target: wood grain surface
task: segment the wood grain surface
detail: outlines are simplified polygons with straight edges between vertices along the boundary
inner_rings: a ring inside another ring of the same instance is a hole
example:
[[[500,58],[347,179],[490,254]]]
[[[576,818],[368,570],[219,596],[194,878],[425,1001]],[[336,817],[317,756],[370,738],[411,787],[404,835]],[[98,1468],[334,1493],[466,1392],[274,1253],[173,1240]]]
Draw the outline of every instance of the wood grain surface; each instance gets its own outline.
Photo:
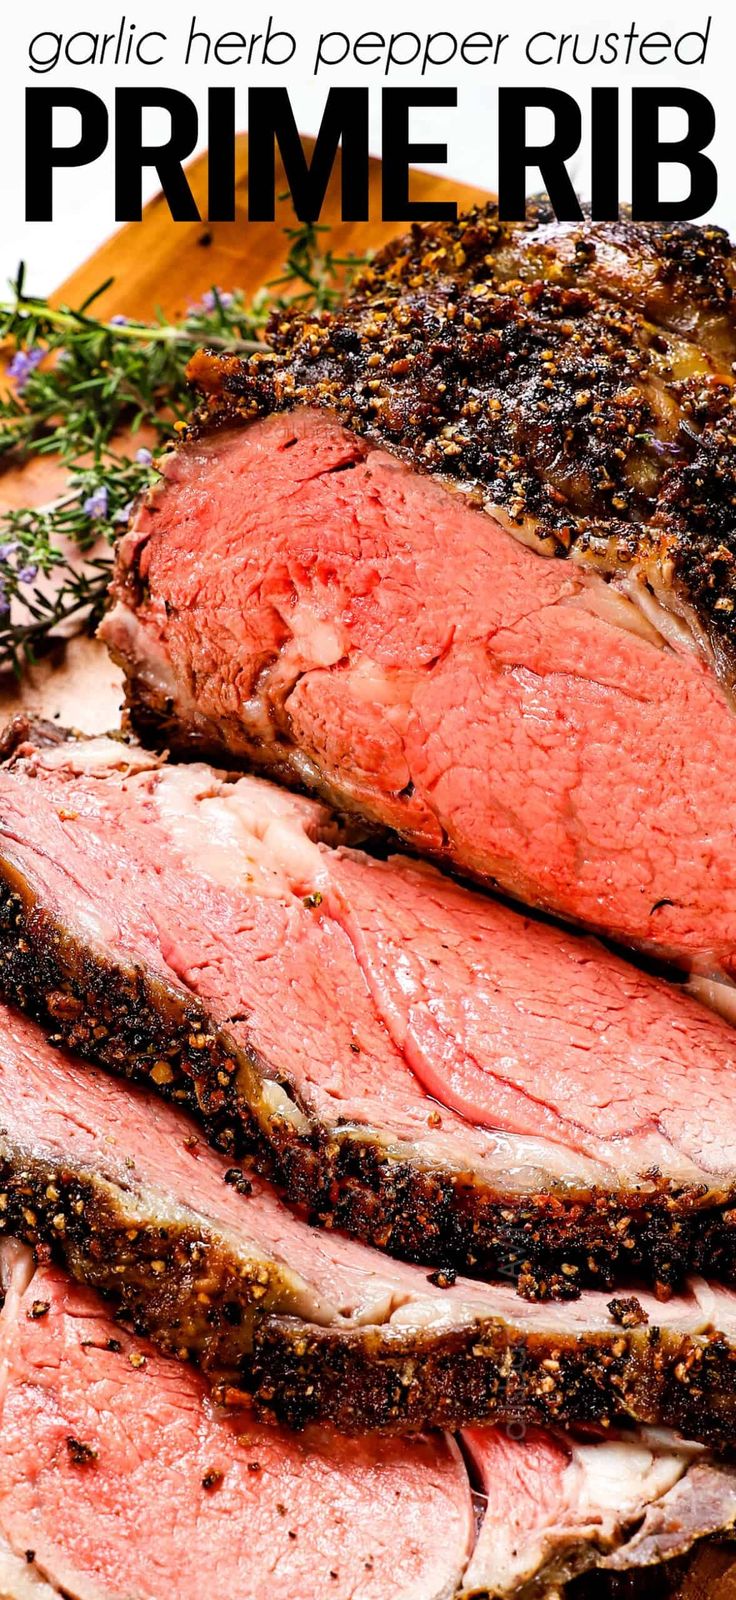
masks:
[[[120,314],[147,319],[159,307],[174,318],[213,285],[254,291],[280,274],[285,254],[284,227],[294,224],[293,212],[287,202],[279,202],[275,224],[247,223],[247,135],[239,135],[236,154],[237,217],[233,223],[173,223],[162,196],[147,205],[141,224],[129,224],[113,236],[58,289],[52,299],[77,304],[109,277],[115,280],[96,304],[101,316]],[[30,710],[90,733],[118,725],[121,700],[121,678],[102,647],[88,638],[76,638],[57,647],[17,685],[11,674],[0,678],[0,722],[19,709]],[[373,161],[370,176],[370,223],[353,224],[340,221],[340,162],[332,173],[323,220],[331,225],[330,245],[337,254],[365,254],[401,230],[380,220],[380,162]],[[736,1600],[736,1561],[728,1547],[709,1546],[698,1551],[672,1594],[672,1600]],[[5,470],[0,478],[0,507],[46,502],[60,489],[59,474],[52,461],[42,457],[21,469]],[[414,199],[455,199],[460,209],[487,198],[487,192],[419,172],[413,175],[411,193]],[[199,157],[187,171],[200,210],[206,210],[207,158]],[[34,285],[42,287],[43,262],[31,259],[28,263]],[[277,165],[277,195],[286,191],[286,177]],[[644,1574],[640,1593],[645,1600],[648,1585]]]

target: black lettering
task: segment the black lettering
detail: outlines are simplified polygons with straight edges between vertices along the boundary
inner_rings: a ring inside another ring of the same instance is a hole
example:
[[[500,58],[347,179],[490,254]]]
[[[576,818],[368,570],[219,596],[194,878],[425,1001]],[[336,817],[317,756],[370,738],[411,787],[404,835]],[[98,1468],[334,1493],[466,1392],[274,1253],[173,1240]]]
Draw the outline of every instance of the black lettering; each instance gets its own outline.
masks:
[[[31,70],[38,73],[44,73],[53,69],[58,65],[62,50],[62,35],[47,31],[38,34],[32,39],[29,48],[29,58]],[[53,42],[51,54],[46,54],[40,58],[37,52],[37,47],[42,40],[49,40]]]
[[[80,31],[71,36],[68,40],[65,53],[67,61],[71,64],[77,66],[89,65],[96,62],[99,36],[90,32]],[[76,45],[77,41],[87,41],[86,45],[82,43],[79,55],[72,53],[72,45]]]
[[[705,64],[709,40],[712,19],[710,14],[707,19],[705,30],[702,34],[694,31],[683,34],[677,41],[675,47],[675,57],[678,63],[685,65]],[[698,42],[699,47],[694,55],[690,56],[682,52],[685,41],[692,39]]]
[[[593,220],[617,220],[619,213],[619,113],[618,90],[612,87],[593,88],[591,95],[591,147],[593,152],[591,179],[591,213]]]
[[[233,65],[238,63],[247,47],[248,41],[241,32],[231,31],[222,34],[214,43],[214,58],[220,65]],[[230,52],[230,56],[225,52]]]
[[[143,52],[143,46],[150,40],[156,38],[165,42],[166,35],[157,30],[152,30],[141,36],[138,42],[137,51],[137,59],[144,65],[150,66],[159,65],[163,62],[164,58],[163,54],[149,57],[145,56]]]
[[[418,58],[421,47],[421,41],[418,34],[410,31],[404,31],[397,34],[392,34],[388,41],[385,68],[385,75],[389,76],[392,66],[406,67],[410,65]],[[411,53],[404,57],[397,51],[397,47],[402,40],[410,41],[410,49]]]
[[[108,136],[108,113],[104,102],[92,92],[81,89],[27,87],[26,95],[25,205],[27,221],[51,221],[53,213],[53,172],[55,167],[81,167],[97,159],[106,148]],[[78,112],[80,117],[80,137],[77,143],[69,146],[55,146],[53,140],[53,113],[56,108],[70,108]]]
[[[448,147],[444,144],[417,144],[410,141],[409,114],[412,107],[457,107],[457,89],[405,89],[396,87],[383,89],[382,126],[382,216],[384,220],[401,222],[419,220],[456,220],[457,208],[454,202],[428,201],[412,201],[409,197],[410,167],[413,163],[446,163]]]
[[[314,71],[315,77],[322,66],[333,67],[342,63],[348,55],[350,50],[350,40],[344,32],[334,31],[329,33],[320,35],[315,60]],[[325,49],[333,40],[338,41],[338,53],[333,57],[324,53]],[[361,36],[356,45],[361,43],[365,36]]]
[[[661,32],[652,32],[641,39],[639,47],[639,55],[642,62],[647,65],[653,66],[662,65],[667,58],[672,42],[668,34]]]
[[[577,102],[565,92],[553,89],[546,90],[501,88],[499,92],[499,215],[502,220],[523,220],[526,209],[526,172],[529,167],[537,168],[558,220],[582,220],[582,212],[565,164],[578,149],[581,137],[581,114]],[[548,109],[554,116],[554,133],[549,145],[527,145],[526,111],[536,107]]]
[[[360,35],[354,42],[353,53],[356,62],[362,66],[369,66],[378,64],[381,52],[385,47],[385,41],[382,35],[376,32],[367,32]],[[346,39],[345,35],[339,36]],[[372,51],[372,55],[366,53]]]
[[[116,37],[114,34],[105,34],[101,37],[99,52],[99,65],[104,64],[108,46],[114,44]]]
[[[213,222],[229,222],[235,220],[235,88],[229,87],[210,88],[208,95],[208,221]]]
[[[622,35],[622,40],[626,42],[626,50],[624,60],[626,66],[630,66],[632,52],[635,41],[639,40],[639,36],[635,23],[631,27],[627,32]]]
[[[191,59],[194,43],[204,43],[204,49],[202,59],[202,65],[208,65],[211,43],[210,37],[207,33],[197,30],[197,17],[193,16],[191,22],[189,35],[183,64],[189,66]]]
[[[263,47],[263,64],[282,66],[289,62],[294,56],[296,49],[296,41],[291,32],[272,30],[273,17],[269,15]],[[288,40],[288,54],[280,54],[273,58],[271,52],[271,46],[275,40]]]
[[[115,66],[119,65],[122,58],[123,42],[125,30],[125,18],[122,17],[119,24],[115,50],[114,60]]]
[[[717,199],[718,177],[714,163],[703,152],[713,139],[716,126],[714,109],[709,100],[697,91],[683,88],[675,90],[636,88],[632,90],[632,212],[635,220],[697,219],[711,209]],[[670,162],[686,168],[690,176],[689,192],[684,200],[667,201],[660,198],[659,187],[660,166]],[[665,106],[685,110],[688,120],[687,132],[681,140],[663,141],[660,136],[659,113]]]
[[[547,31],[541,31],[531,36],[527,43],[525,52],[528,60],[535,65],[549,65],[553,60],[553,54],[543,56],[539,56],[532,54],[532,48],[536,43],[537,40],[548,39],[554,43],[555,35]]]
[[[426,74],[428,67],[433,66],[444,66],[454,59],[457,52],[457,39],[450,33],[444,31],[428,35],[425,44],[421,69],[422,77]],[[433,47],[437,41],[448,40],[450,47],[449,52],[436,56],[433,52]]]
[[[189,97],[179,91],[166,88],[154,89],[118,88],[115,96],[116,114],[115,167],[115,213],[117,221],[139,221],[142,213],[142,176],[144,167],[154,167],[174,221],[199,221],[199,212],[181,164],[195,149],[198,133],[198,119],[196,107]],[[148,107],[160,108],[169,113],[171,125],[169,139],[162,145],[144,145],[143,140],[143,110]]]
[[[286,88],[252,87],[249,91],[249,219],[259,221],[273,221],[275,205],[275,147],[278,146],[296,215],[302,221],[315,221],[319,218],[340,143],[342,147],[341,174],[341,215],[347,221],[366,221],[369,213],[369,113],[368,88],[330,89],[311,160],[307,162]]]
[[[586,57],[583,53],[583,48],[580,35],[576,34],[573,40],[572,57],[573,62],[577,65],[591,65],[596,58],[598,50],[599,40],[599,34],[594,35],[588,47],[590,52]]]
[[[493,50],[494,40],[487,32],[477,31],[467,35],[460,45],[460,53],[462,61],[469,65],[483,64],[488,61],[489,57]],[[477,52],[474,60],[472,52]],[[496,44],[496,53],[499,48]]]

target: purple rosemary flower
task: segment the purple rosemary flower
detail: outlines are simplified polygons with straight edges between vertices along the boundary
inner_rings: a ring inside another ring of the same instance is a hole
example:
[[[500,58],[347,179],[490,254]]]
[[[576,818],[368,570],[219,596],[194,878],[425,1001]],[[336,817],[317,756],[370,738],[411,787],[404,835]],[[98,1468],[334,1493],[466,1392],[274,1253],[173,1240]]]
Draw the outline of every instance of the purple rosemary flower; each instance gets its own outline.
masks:
[[[189,307],[189,314],[195,314],[205,312],[211,313],[217,309],[218,305],[224,308],[230,305],[233,299],[233,294],[214,287],[203,294],[200,301],[193,304]]]
[[[22,584],[29,584],[34,581],[38,573],[38,564],[28,564],[18,571],[17,578],[18,582]]]
[[[123,524],[128,522],[133,506],[133,502],[131,499],[125,506],[121,508],[115,513],[114,520],[115,524]]]
[[[16,553],[20,546],[19,540],[15,540],[0,544],[0,562],[4,562],[8,561],[10,557]]]
[[[35,367],[42,361],[45,351],[38,347],[31,347],[27,349],[19,349],[15,353],[8,369],[9,376],[14,380],[19,391],[23,389]]]
[[[685,453],[682,445],[674,441],[666,441],[658,439],[650,432],[636,434],[637,440],[644,443],[656,454],[662,457],[680,457]]]
[[[114,314],[109,320],[110,326],[123,326],[127,325],[129,320],[125,315],[119,314]]]
[[[153,458],[151,451],[145,448],[141,448],[136,452],[135,461],[142,466],[150,466],[152,462]]]
[[[108,491],[106,485],[99,485],[83,503],[83,511],[91,520],[97,520],[105,517],[107,513],[108,501]]]
[[[649,447],[657,454],[661,456],[667,456],[678,457],[683,455],[684,451],[682,445],[675,442],[665,441],[659,440],[651,435],[648,441]]]

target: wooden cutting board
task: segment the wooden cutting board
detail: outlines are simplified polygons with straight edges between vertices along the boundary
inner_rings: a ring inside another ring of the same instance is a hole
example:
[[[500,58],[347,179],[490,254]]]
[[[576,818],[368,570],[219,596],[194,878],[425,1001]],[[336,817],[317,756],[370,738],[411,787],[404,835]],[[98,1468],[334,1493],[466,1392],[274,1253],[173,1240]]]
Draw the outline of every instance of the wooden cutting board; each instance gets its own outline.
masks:
[[[286,251],[283,229],[295,222],[289,203],[280,202],[275,224],[247,223],[247,135],[237,140],[236,163],[237,218],[232,224],[173,223],[160,195],[146,207],[141,224],[129,224],[111,238],[57,290],[54,300],[78,304],[109,276],[115,280],[96,304],[101,316],[120,314],[147,319],[160,307],[173,319],[212,286],[253,292],[280,274]],[[91,733],[118,725],[122,695],[121,677],[96,641],[79,637],[59,647],[17,685],[11,675],[0,679],[0,722],[17,710],[31,710]],[[402,230],[380,220],[381,163],[370,163],[370,212],[374,220],[365,225],[340,222],[340,162],[332,173],[323,220],[331,225],[330,245],[336,254],[363,254]],[[672,1595],[672,1600],[736,1600],[736,1562],[726,1548],[701,1549]],[[41,458],[22,469],[0,474],[0,507],[45,502],[60,490],[60,479],[52,461]],[[412,199],[455,199],[460,209],[486,199],[488,192],[419,172],[412,178]],[[200,157],[188,168],[188,178],[200,209],[206,211],[207,159]],[[276,194],[283,194],[288,186],[282,168],[277,165]],[[38,285],[43,262],[28,261],[34,285]],[[646,1577],[641,1592],[646,1596]]]

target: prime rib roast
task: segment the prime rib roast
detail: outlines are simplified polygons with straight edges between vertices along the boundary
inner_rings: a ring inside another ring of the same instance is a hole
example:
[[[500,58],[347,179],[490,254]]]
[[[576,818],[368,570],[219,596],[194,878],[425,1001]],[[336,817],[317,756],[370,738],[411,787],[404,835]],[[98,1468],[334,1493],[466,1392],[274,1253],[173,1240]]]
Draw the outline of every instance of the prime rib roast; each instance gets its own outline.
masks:
[[[338,843],[333,818],[321,806],[253,777],[231,777],[200,763],[169,764],[134,744],[112,739],[73,740],[21,727],[0,775],[0,990],[41,1018],[52,1037],[179,1100],[205,1120],[215,1141],[233,1153],[249,1140],[293,1200],[366,1241],[445,1270],[510,1273],[528,1297],[576,1292],[582,1281],[605,1284],[638,1271],[665,1291],[694,1269],[733,1282],[736,1259],[736,1036],[726,1022],[675,987],[628,964],[602,946],[492,900],[404,857],[379,860]]]
[[[128,675],[128,709],[137,727],[172,748],[245,761],[399,834],[409,845],[534,904],[678,963],[707,979],[736,971],[736,793],[732,782],[736,459],[734,264],[729,239],[717,228],[620,224],[556,225],[541,206],[525,225],[500,225],[492,207],[421,229],[378,254],[339,309],[319,315],[286,310],[273,322],[271,351],[246,359],[203,353],[191,367],[204,404],[183,446],[162,460],[162,477],[120,544],[114,606],[101,631]]]
[[[248,1416],[217,1413],[194,1369],[168,1359],[117,1323],[95,1296],[46,1263],[34,1268],[23,1251],[5,1243],[5,1303],[0,1318],[0,1592],[10,1600],[159,1600],[167,1594],[190,1600],[294,1600],[294,1596],[371,1600],[449,1600],[460,1586],[473,1541],[472,1500],[467,1474],[458,1447],[443,1434],[412,1439],[350,1439],[315,1431],[299,1436]],[[619,1477],[640,1512],[654,1514],[707,1465],[707,1460],[665,1445],[652,1453],[644,1440],[629,1465],[624,1455]],[[610,1538],[625,1561],[626,1512]],[[581,1527],[577,1537],[582,1561],[594,1536]],[[482,1572],[487,1559],[479,1543],[474,1570]],[[572,1519],[562,1494],[559,1507],[567,1530]],[[728,1516],[726,1491],[721,1499],[724,1524]]]
[[[679,1429],[688,1438],[722,1446],[732,1438],[736,1410],[736,1293],[696,1278],[663,1305],[646,1292],[623,1295],[587,1289],[573,1302],[527,1303],[509,1282],[485,1283],[400,1263],[333,1230],[314,1228],[290,1210],[266,1181],[203,1144],[192,1121],[145,1089],[124,1083],[54,1048],[31,1020],[5,1009],[0,1012],[0,1203],[2,1228],[35,1248],[49,1249],[81,1283],[104,1293],[163,1353],[198,1362],[221,1403],[296,1427],[325,1422],[347,1433],[380,1429],[396,1432],[490,1420],[543,1424],[588,1423],[603,1427],[633,1421]]]
[[[154,754],[127,736],[87,739],[26,721],[11,728],[0,750],[0,994],[0,1081],[0,1592],[19,1600],[159,1600],[176,1573],[177,1595],[221,1599],[465,1600],[545,1595],[594,1567],[623,1580],[736,1526],[736,1193],[735,1032],[700,996],[736,1019],[736,809],[730,759],[736,680],[736,448],[734,264],[727,236],[711,226],[558,225],[540,204],[525,225],[501,225],[490,207],[389,245],[331,313],[281,309],[269,327],[270,350],[245,359],[202,352],[191,365],[200,410],[121,540],[104,638],[126,671],[128,715]]]

